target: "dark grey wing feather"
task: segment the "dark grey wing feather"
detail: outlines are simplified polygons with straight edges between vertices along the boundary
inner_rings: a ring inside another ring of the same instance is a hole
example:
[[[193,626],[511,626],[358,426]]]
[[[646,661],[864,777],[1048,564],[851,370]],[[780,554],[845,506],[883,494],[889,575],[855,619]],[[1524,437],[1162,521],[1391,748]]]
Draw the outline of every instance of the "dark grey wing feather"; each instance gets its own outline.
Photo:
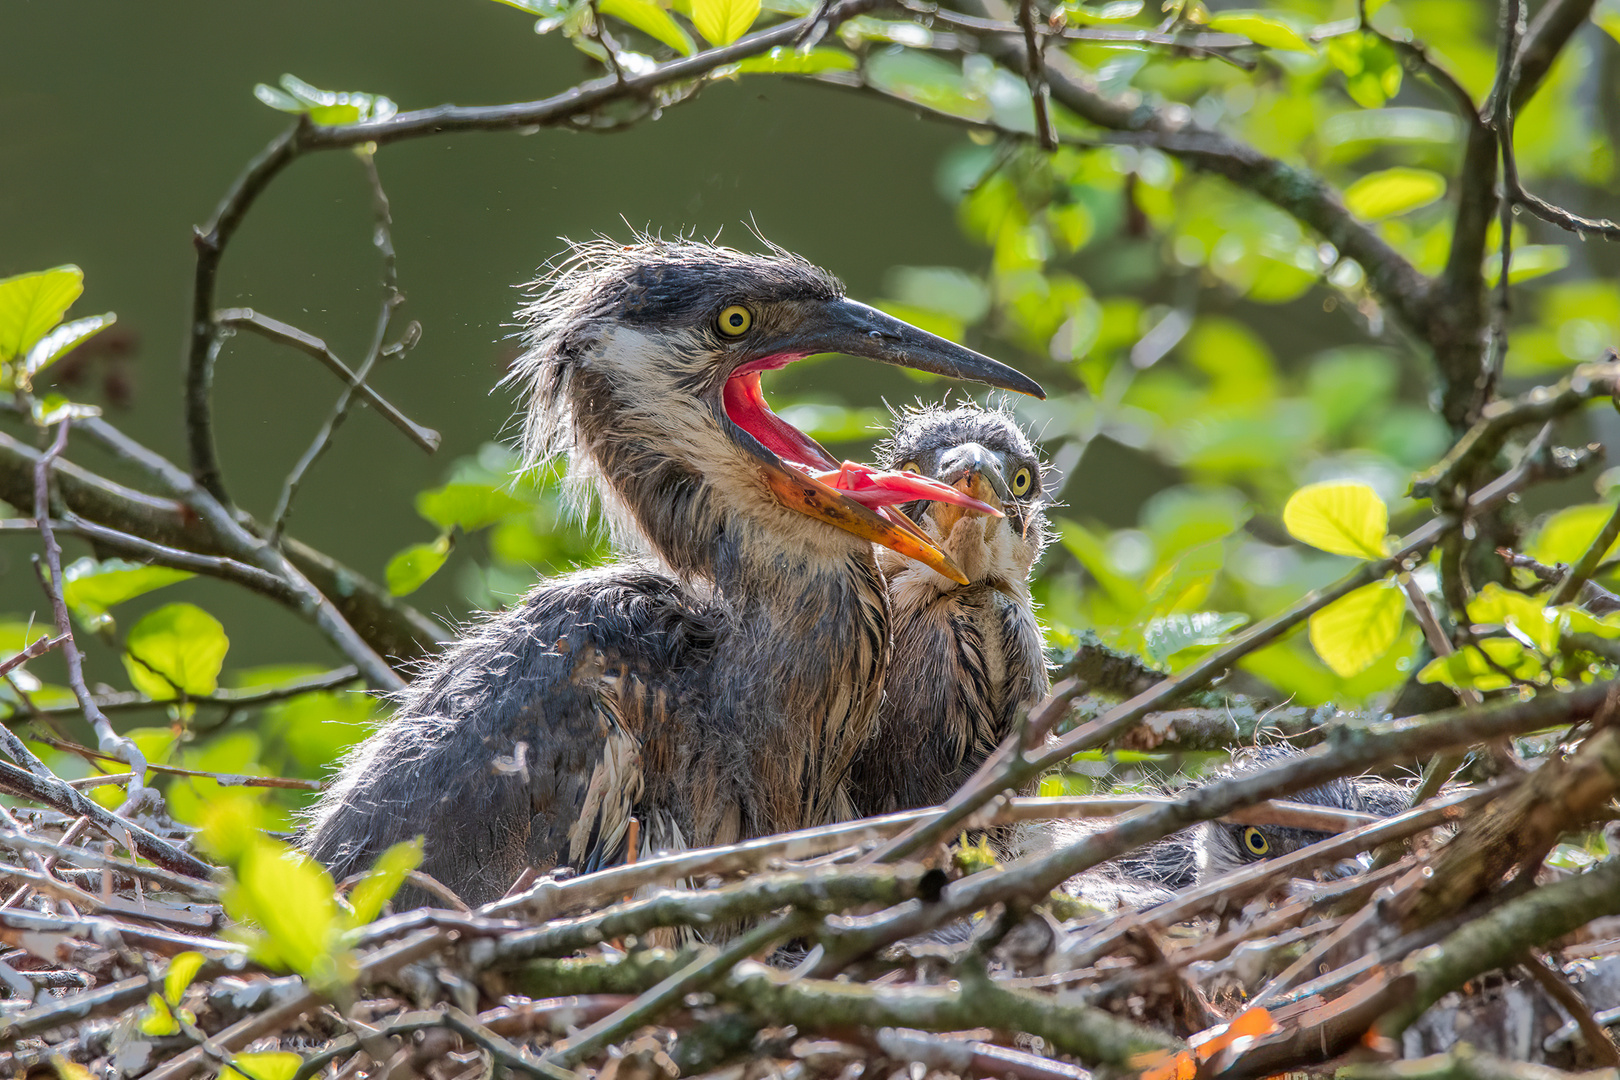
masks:
[[[425,839],[423,869],[473,904],[498,898],[525,868],[570,865],[584,871],[622,859],[627,821],[645,790],[639,761],[646,744],[678,739],[680,719],[692,704],[660,685],[660,679],[692,688],[712,653],[715,623],[670,577],[642,568],[619,566],[561,578],[536,589],[510,610],[492,615],[445,651],[404,694],[399,714],[357,749],[311,815],[304,846],[339,878],[368,867],[386,847],[421,834]]]

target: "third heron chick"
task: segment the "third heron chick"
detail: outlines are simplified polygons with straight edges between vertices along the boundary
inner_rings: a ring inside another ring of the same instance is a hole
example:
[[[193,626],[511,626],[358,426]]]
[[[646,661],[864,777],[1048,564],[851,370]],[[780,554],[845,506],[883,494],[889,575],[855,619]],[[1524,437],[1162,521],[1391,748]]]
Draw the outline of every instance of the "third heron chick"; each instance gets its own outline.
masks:
[[[962,570],[969,581],[963,585],[919,564],[878,554],[893,612],[893,645],[877,732],[858,754],[850,775],[851,800],[861,813],[876,814],[942,803],[970,776],[1011,730],[1018,712],[1045,697],[1049,685],[1042,636],[1029,591],[1029,575],[1049,539],[1041,462],[1029,439],[1009,411],[966,404],[916,407],[897,414],[893,434],[878,452],[885,467],[917,473],[949,485],[1002,511],[1000,518],[920,501],[901,507]]]

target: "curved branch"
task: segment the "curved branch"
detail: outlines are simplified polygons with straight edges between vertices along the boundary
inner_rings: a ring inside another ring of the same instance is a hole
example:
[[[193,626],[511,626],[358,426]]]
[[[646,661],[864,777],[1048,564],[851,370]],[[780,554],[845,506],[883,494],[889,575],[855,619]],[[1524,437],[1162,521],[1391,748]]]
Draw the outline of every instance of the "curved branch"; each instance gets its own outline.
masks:
[[[137,557],[161,560],[153,547],[217,558],[226,554],[226,545],[207,522],[175,500],[153,496],[113,482],[68,461],[58,459],[52,471],[58,497],[73,523],[87,522],[135,541],[122,549]],[[405,664],[428,654],[446,634],[445,629],[349,567],[296,540],[283,539],[282,548],[289,562],[337,606],[338,611],[378,653]],[[31,505],[33,470],[40,452],[0,431],[0,498],[14,505]],[[213,564],[187,561],[184,567],[245,586],[291,607],[292,593],[280,578],[232,558]],[[98,533],[89,538],[118,547],[113,535]],[[251,519],[244,519],[249,530],[262,531]],[[238,565],[251,571],[237,575]]]

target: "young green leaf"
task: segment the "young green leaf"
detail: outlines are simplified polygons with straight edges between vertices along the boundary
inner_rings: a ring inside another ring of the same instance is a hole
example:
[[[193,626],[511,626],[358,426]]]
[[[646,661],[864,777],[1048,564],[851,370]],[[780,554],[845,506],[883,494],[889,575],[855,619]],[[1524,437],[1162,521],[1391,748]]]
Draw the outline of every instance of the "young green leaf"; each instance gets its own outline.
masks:
[[[153,993],[148,995],[147,1006],[138,1023],[138,1030],[143,1034],[156,1037],[168,1036],[178,1034],[181,1028],[170,1007],[161,995]]]
[[[1386,169],[1363,176],[1350,185],[1344,192],[1345,206],[1356,216],[1366,221],[1375,221],[1409,212],[1437,201],[1445,195],[1447,186],[1444,176],[1430,170],[1403,166]]]
[[[1379,559],[1385,554],[1384,542],[1388,527],[1388,510],[1383,501],[1369,485],[1355,481],[1326,481],[1301,487],[1290,497],[1283,511],[1283,522],[1288,532],[1302,542],[1331,553],[1363,559]]]
[[[223,1080],[292,1080],[304,1062],[298,1053],[280,1051],[240,1053],[233,1058],[229,1067],[228,1075],[221,1075]]]
[[[64,265],[50,270],[0,279],[0,361],[10,361],[22,356],[61,320],[67,310],[83,292],[83,273],[76,265]]]
[[[1486,584],[1480,592],[1468,605],[1468,616],[1474,624],[1497,625],[1514,628],[1544,654],[1550,654],[1556,649],[1559,632],[1559,624],[1548,616],[1556,614],[1545,607],[1542,600],[1507,589],[1496,582]]]
[[[1528,556],[1547,565],[1576,562],[1596,540],[1615,509],[1612,505],[1596,503],[1566,507],[1552,514],[1542,523],[1524,549]],[[1613,557],[1620,546],[1619,541],[1603,554],[1605,559]]]
[[[116,315],[110,312],[102,315],[88,317],[59,325],[30,346],[16,385],[23,390],[31,390],[33,379],[74,348],[116,321]],[[1514,269],[1518,269],[1517,258]]]
[[[650,0],[599,0],[597,8],[604,15],[620,19],[658,41],[687,56],[691,55],[697,50],[691,38],[662,7]]]
[[[96,560],[85,556],[63,569],[63,593],[68,606],[82,618],[102,614],[112,607],[157,589],[192,578],[194,573],[161,566],[145,565],[120,559]]]
[[[182,996],[203,965],[206,959],[202,953],[194,951],[187,951],[178,954],[171,959],[164,977],[164,997],[168,1002],[178,1005]]]
[[[1314,49],[1290,27],[1274,18],[1251,12],[1225,12],[1213,16],[1208,23],[1209,29],[1216,32],[1236,34],[1246,37],[1258,44],[1275,50],[1313,53]]]
[[[1483,693],[1503,689],[1512,685],[1515,678],[1534,681],[1543,671],[1541,664],[1520,642],[1511,638],[1489,638],[1476,645],[1468,645],[1449,656],[1433,660],[1419,672],[1419,681],[1423,683],[1441,682],[1454,688],[1472,688]]]
[[[487,484],[464,482],[453,482],[436,489],[420,492],[415,501],[417,511],[424,518],[446,531],[458,526],[465,532],[473,532],[514,514],[529,510],[531,504],[516,497],[503,487]]]
[[[1386,581],[1359,588],[1310,617],[1308,629],[1311,644],[1323,661],[1342,678],[1349,678],[1365,670],[1387,653],[1398,637],[1404,610],[1403,594],[1390,582]]]
[[[374,921],[380,913],[383,905],[396,893],[405,880],[407,874],[422,862],[422,837],[413,840],[394,844],[381,855],[363,880],[354,887],[349,897],[352,913],[347,921],[350,926],[360,926]]]
[[[397,553],[389,560],[385,572],[385,578],[391,594],[397,596],[407,595],[417,590],[443,566],[449,555],[452,544],[450,534],[445,534],[433,542],[409,546]]]
[[[776,46],[764,54],[742,60],[735,66],[738,72],[746,74],[787,74],[812,75],[830,71],[853,70],[858,66],[853,56],[838,49],[819,47],[804,52],[789,46]]]
[[[760,0],[692,0],[692,20],[701,35],[712,45],[720,46],[730,44],[747,32],[760,14]]]
[[[233,918],[257,924],[263,931],[277,961],[316,984],[330,981],[334,974],[332,951],[340,925],[334,884],[325,870],[289,846],[259,836],[248,848],[239,865],[237,883],[227,894],[227,911]]]
[[[151,611],[132,627],[125,640],[124,665],[135,687],[155,700],[170,700],[176,696],[176,688],[190,695],[208,695],[216,691],[218,675],[229,647],[229,641],[220,622],[202,609],[187,603],[174,603]]]

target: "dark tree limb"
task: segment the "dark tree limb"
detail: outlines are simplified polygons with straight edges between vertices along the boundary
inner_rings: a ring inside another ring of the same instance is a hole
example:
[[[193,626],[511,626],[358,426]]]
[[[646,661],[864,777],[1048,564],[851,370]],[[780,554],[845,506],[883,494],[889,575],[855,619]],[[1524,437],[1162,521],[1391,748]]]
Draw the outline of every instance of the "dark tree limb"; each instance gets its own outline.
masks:
[[[150,495],[113,482],[68,461],[58,460],[51,471],[61,505],[80,520],[165,548],[212,557],[229,556],[227,545],[211,524],[174,499]],[[336,605],[339,612],[378,653],[406,663],[428,654],[446,634],[446,630],[356,571],[299,541],[284,537],[281,547],[288,561]],[[15,505],[32,505],[32,472],[40,452],[0,431],[0,498]],[[234,581],[290,606],[285,582],[265,590],[263,576],[277,577],[262,570],[239,577],[231,576],[236,560],[214,564],[190,564],[183,567]],[[153,550],[128,550],[130,554],[153,558]],[[262,526],[243,518],[248,529],[262,533]]]

